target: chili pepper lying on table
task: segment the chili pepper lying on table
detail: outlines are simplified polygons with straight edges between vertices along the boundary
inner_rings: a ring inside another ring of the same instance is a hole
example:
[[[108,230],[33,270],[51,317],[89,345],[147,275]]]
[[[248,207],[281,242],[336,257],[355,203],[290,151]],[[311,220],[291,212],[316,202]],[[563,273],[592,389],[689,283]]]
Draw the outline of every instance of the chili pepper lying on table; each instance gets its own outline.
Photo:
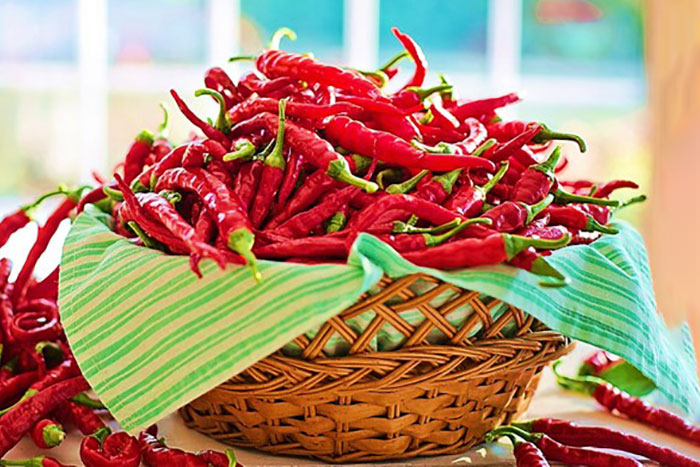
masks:
[[[92,435],[84,438],[80,447],[80,457],[86,467],[139,467],[141,463],[141,455],[140,446],[138,440],[124,432],[110,433],[110,429],[106,428],[97,432]]]
[[[35,424],[31,431],[31,437],[36,446],[42,449],[49,449],[57,446],[61,444],[65,438],[66,434],[60,424],[46,417]]]
[[[599,350],[590,355],[583,363],[579,369],[579,376],[598,376],[608,369],[623,361],[622,359],[604,350]]]
[[[503,434],[510,440],[513,445],[513,452],[516,462],[516,467],[550,467],[549,463],[540,450],[534,443],[527,441],[523,441],[515,435],[510,433]]]
[[[74,466],[66,465],[53,458],[45,456],[38,456],[33,458],[21,460],[13,461],[0,459],[0,466],[34,467],[76,467]]]
[[[179,465],[197,467],[234,467],[237,465],[235,456],[232,450],[226,450],[226,454],[213,451],[206,451],[199,453],[190,453],[179,449],[167,447],[164,442],[156,437],[157,433],[157,429],[153,425],[149,430],[141,432],[138,441],[143,459],[145,465],[149,467],[161,467]]]
[[[548,418],[544,418],[525,422],[514,423],[512,425],[528,432],[543,433],[558,442],[569,446],[606,448],[639,455],[664,465],[680,467],[700,467],[700,462],[676,452],[669,448],[657,445],[642,438],[613,429],[602,427],[596,427],[584,426],[564,420]]]
[[[567,446],[556,441],[545,434],[541,433],[531,433],[514,426],[503,426],[493,430],[486,435],[486,442],[492,442],[502,436],[516,436],[523,439],[528,442],[534,444],[542,453],[546,459],[560,462],[572,465],[576,465],[596,467],[602,467],[606,466],[613,467],[642,467],[641,463],[630,457],[614,454],[589,448],[584,448],[571,446]]]
[[[638,398],[631,396],[599,378],[590,376],[567,377],[558,372],[558,368],[561,362],[557,361],[554,365],[553,369],[559,385],[567,389],[591,395],[606,409],[612,413],[616,412],[630,419],[659,430],[687,440],[696,444],[700,444],[700,427],[693,425],[677,415],[664,409],[655,407]]]

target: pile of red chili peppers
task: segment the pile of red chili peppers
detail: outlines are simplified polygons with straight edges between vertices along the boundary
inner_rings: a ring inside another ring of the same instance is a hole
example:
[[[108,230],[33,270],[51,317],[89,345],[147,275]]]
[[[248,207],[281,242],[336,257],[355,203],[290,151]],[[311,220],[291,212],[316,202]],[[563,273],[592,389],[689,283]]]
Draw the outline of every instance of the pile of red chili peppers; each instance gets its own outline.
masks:
[[[633,182],[617,181],[601,185],[585,181],[569,184],[558,180],[556,175],[566,164],[560,148],[550,144],[555,140],[572,140],[584,152],[585,144],[577,135],[555,132],[539,122],[501,121],[497,110],[520,99],[514,94],[479,100],[457,100],[449,83],[426,87],[428,63],[418,43],[396,28],[392,31],[406,50],[379,70],[368,72],[326,64],[308,56],[278,49],[281,38],[295,35],[283,28],[258,56],[233,58],[253,61],[255,68],[235,82],[220,67],[209,69],[197,95],[212,99],[220,109],[213,119],[198,117],[176,91],[170,91],[177,107],[201,134],[177,146],[166,138],[163,124],[157,137],[146,131],[139,134],[128,151],[119,174],[86,196],[115,218],[115,230],[136,243],[174,254],[190,255],[192,269],[199,275],[199,261],[208,257],[224,269],[226,263],[249,264],[256,280],[262,279],[256,264],[257,258],[305,263],[345,262],[354,239],[363,232],[379,237],[416,265],[445,269],[505,263],[562,281],[564,277],[544,259],[555,248],[594,241],[598,236],[618,232],[609,223],[612,213],[622,205],[608,196],[621,187],[637,187]],[[393,84],[399,62],[407,57],[413,60],[414,74],[403,86]]]

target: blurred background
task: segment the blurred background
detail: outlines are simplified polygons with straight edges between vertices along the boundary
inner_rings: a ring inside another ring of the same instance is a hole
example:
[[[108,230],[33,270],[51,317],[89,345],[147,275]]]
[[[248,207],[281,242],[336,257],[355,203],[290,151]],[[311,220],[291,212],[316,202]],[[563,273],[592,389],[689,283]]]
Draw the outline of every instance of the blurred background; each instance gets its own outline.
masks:
[[[462,1],[413,0],[0,0],[0,210],[8,211],[19,202],[64,182],[89,181],[92,170],[105,174],[123,157],[133,137],[143,128],[154,130],[161,118],[158,102],[169,102],[168,90],[175,87],[202,114],[214,116],[215,109],[209,99],[195,99],[192,91],[203,86],[202,75],[208,65],[221,65],[234,75],[246,70],[247,63],[227,64],[228,56],[259,51],[276,28],[287,25],[299,34],[296,42],[285,41],[283,47],[302,52],[312,51],[318,59],[372,70],[401,49],[389,29],[394,24],[420,41],[433,71],[445,72],[464,98],[477,98],[515,90],[521,92],[524,102],[504,112],[504,116],[543,121],[555,128],[582,134],[590,146],[583,156],[567,145],[570,164],[565,174],[572,178],[610,179],[619,177],[637,180],[652,201],[620,213],[641,230],[649,245],[660,308],[671,325],[700,313],[693,286],[698,284],[698,254],[686,252],[682,242],[693,242],[663,220],[673,211],[686,231],[698,230],[699,208],[673,200],[692,198],[695,189],[679,194],[679,179],[690,178],[687,167],[671,173],[668,149],[659,138],[668,119],[659,120],[661,107],[669,105],[668,93],[676,96],[671,112],[681,122],[687,112],[686,88],[697,89],[700,73],[685,66],[688,56],[697,57],[696,49],[684,50],[683,26],[697,35],[698,0],[678,0],[672,13],[653,0],[479,0]],[[190,127],[173,111],[171,134],[184,139]],[[698,163],[691,163],[689,172],[698,175]]]

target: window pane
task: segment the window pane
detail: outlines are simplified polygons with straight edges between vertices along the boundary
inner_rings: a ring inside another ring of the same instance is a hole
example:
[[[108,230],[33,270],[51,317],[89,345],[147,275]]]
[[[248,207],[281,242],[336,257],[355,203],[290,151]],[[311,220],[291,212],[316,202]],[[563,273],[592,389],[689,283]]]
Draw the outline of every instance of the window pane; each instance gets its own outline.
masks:
[[[303,53],[312,51],[319,59],[338,63],[342,59],[343,2],[338,0],[332,1],[302,0],[241,0],[241,49],[245,54],[255,53],[265,46],[272,33],[279,28],[285,26],[294,30],[298,37],[297,42],[287,41],[283,44],[284,49]]]
[[[380,61],[386,60],[403,49],[390,30],[393,25],[409,34],[420,44],[426,55],[433,71],[440,71],[448,73],[471,72],[481,72],[485,71],[486,39],[488,4],[487,0],[471,0],[467,2],[457,2],[434,0],[381,0],[380,5]]]
[[[522,70],[526,73],[539,73],[586,76],[643,77],[643,70],[641,3],[635,0],[624,1],[582,0],[524,0],[523,9]]]
[[[0,0],[0,60],[21,61],[58,61],[67,62],[76,60],[77,48],[77,13],[76,0]]]
[[[205,0],[150,0],[146,2],[141,0],[110,0],[108,4],[109,44],[109,54],[111,62],[126,63],[179,63],[204,62],[207,48],[207,9]]]

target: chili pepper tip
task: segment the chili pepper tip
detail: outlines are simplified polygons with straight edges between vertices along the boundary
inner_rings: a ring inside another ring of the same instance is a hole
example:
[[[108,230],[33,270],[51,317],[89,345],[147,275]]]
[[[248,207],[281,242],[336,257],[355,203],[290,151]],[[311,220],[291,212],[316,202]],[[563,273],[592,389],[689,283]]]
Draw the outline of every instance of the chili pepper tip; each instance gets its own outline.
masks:
[[[241,228],[234,231],[229,238],[228,245],[231,249],[241,255],[251,269],[254,279],[259,284],[262,280],[262,276],[257,267],[257,259],[252,252],[255,239],[253,234],[249,229]]]

